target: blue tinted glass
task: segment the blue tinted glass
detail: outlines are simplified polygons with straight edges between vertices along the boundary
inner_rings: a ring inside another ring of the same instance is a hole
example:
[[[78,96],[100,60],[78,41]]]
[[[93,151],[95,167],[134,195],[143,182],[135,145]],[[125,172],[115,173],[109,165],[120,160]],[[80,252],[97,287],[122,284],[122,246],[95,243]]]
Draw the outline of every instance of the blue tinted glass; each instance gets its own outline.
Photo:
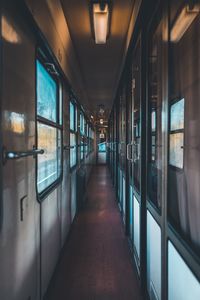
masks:
[[[74,123],[75,119],[75,109],[74,104],[70,102],[70,129],[74,131],[75,129],[75,121]]]
[[[45,69],[39,61],[37,61],[37,113],[38,115],[54,122],[58,121],[57,120],[56,115],[57,117],[57,85],[56,83],[50,75]]]
[[[81,161],[84,157],[84,145],[82,144],[84,144],[81,140]]]
[[[76,158],[77,160],[76,155],[76,137],[75,133],[70,133],[70,146],[74,147],[75,148],[71,148],[70,151],[70,167],[72,167],[76,165]]]
[[[183,129],[184,127],[184,99],[181,99],[181,100],[177,102],[172,105],[171,104],[170,118],[171,122],[170,123],[170,129],[172,130],[176,130]]]
[[[98,151],[101,152],[106,152],[106,143],[104,142],[99,144],[98,145]]]
[[[83,136],[84,134],[84,130],[85,132],[84,127],[84,117],[82,113],[80,113],[80,132]]]

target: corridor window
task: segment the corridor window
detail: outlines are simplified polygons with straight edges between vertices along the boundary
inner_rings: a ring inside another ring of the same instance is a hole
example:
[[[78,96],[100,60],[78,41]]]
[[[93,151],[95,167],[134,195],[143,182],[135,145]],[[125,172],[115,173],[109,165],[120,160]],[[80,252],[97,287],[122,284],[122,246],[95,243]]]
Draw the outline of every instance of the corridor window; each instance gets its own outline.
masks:
[[[89,125],[87,121],[86,123],[86,140],[85,151],[87,157],[89,153]]]
[[[42,64],[38,61],[37,62],[37,112],[38,116],[42,117],[50,121],[56,122],[57,120],[57,97],[58,89],[57,84],[53,78],[50,75]]]
[[[162,21],[158,12],[151,25],[151,28],[149,33],[148,50],[148,118],[148,166],[147,170],[148,176],[147,175],[148,186],[147,190],[148,200],[158,209],[159,213],[161,209],[162,181],[162,171],[163,149],[162,120],[162,51],[163,47],[162,26]]]
[[[76,136],[76,132],[77,124],[76,126],[77,120],[76,105],[75,103],[71,101],[70,104],[70,168],[72,168],[76,165],[77,161],[77,151]]]
[[[182,99],[171,105],[170,110],[170,139],[169,164],[172,166],[182,169],[183,167],[183,155],[184,151],[183,147],[184,141],[184,99]]]
[[[71,132],[70,133],[70,147],[73,147],[70,150],[70,166],[71,168],[75,166],[76,164],[77,157],[76,152],[76,134]]]
[[[59,85],[56,78],[53,77],[47,70],[45,66],[38,60],[36,61],[37,99],[37,142],[38,148],[44,150],[44,154],[38,156],[37,161],[37,188],[38,192],[41,196],[57,183],[61,176],[61,165],[62,161],[61,146],[61,133],[62,128],[61,125],[62,121],[61,112],[61,106],[59,94]]]
[[[75,131],[75,118],[76,120],[75,111],[75,104],[71,102],[70,103],[70,130]]]
[[[84,158],[84,143],[85,142],[81,141],[81,160],[85,159]]]
[[[181,237],[180,240],[184,239],[188,246],[199,255],[200,251],[200,207],[199,203],[200,181],[200,157],[199,153],[200,137],[199,133],[200,119],[200,70],[199,66],[200,58],[200,53],[199,48],[200,42],[199,38],[200,34],[200,12],[199,7],[196,7],[196,3],[189,8],[184,0],[177,1],[169,0],[170,17],[169,22],[170,33],[169,54],[170,59],[169,70],[169,93],[168,97],[169,101],[169,156],[168,181],[168,197],[167,202],[168,220]],[[185,15],[185,29],[178,32],[181,17],[184,11],[188,13]],[[188,14],[193,15],[193,21],[189,22],[190,18],[186,18]]]
[[[82,112],[80,112],[80,134],[83,135],[84,135],[85,131],[85,123],[84,116]]]
[[[156,157],[156,111],[153,110],[151,113],[151,160],[154,161],[155,161]]]

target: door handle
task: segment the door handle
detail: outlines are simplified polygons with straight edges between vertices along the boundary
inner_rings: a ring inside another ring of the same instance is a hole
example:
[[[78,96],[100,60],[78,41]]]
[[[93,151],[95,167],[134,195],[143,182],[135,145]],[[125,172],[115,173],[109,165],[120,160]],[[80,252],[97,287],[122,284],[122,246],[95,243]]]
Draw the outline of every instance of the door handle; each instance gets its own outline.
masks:
[[[63,150],[68,150],[76,148],[74,147],[76,146],[65,145],[64,147],[63,145]]]
[[[4,164],[7,160],[15,160],[26,157],[33,156],[33,158],[37,158],[35,157],[40,154],[44,154],[44,150],[42,149],[36,149],[34,145],[32,150],[18,151],[7,151],[5,147],[3,150],[3,160]]]

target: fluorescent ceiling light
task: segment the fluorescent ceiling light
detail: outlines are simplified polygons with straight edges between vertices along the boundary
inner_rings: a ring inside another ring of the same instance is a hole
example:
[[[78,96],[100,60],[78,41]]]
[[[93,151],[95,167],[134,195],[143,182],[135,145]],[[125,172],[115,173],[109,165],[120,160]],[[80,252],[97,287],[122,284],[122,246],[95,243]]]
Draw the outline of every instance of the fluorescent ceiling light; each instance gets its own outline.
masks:
[[[93,6],[93,22],[94,26],[95,40],[96,44],[105,44],[108,32],[108,21],[109,13],[108,4],[106,4],[102,6],[100,4],[94,3]]]
[[[189,6],[184,6],[184,7],[179,15],[176,20],[171,30],[171,32],[170,37],[172,42],[179,42],[182,37],[187,30],[190,26],[199,13],[200,12],[200,8],[199,5],[194,5],[193,8],[189,8]]]

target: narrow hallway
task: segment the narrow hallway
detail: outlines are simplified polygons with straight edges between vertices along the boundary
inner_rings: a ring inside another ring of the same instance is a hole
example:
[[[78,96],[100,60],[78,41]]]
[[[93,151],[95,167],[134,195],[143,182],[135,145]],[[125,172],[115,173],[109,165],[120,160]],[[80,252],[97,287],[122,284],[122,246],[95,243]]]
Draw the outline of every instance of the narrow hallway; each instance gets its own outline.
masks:
[[[69,239],[64,248],[62,256],[46,296],[45,300],[105,300],[109,299],[122,300],[135,300],[140,299],[139,292],[139,284],[133,268],[129,251],[127,240],[124,234],[120,215],[115,198],[115,194],[110,177],[109,171],[106,166],[97,166],[93,168],[87,191],[87,203],[84,209],[78,215],[74,223]]]

